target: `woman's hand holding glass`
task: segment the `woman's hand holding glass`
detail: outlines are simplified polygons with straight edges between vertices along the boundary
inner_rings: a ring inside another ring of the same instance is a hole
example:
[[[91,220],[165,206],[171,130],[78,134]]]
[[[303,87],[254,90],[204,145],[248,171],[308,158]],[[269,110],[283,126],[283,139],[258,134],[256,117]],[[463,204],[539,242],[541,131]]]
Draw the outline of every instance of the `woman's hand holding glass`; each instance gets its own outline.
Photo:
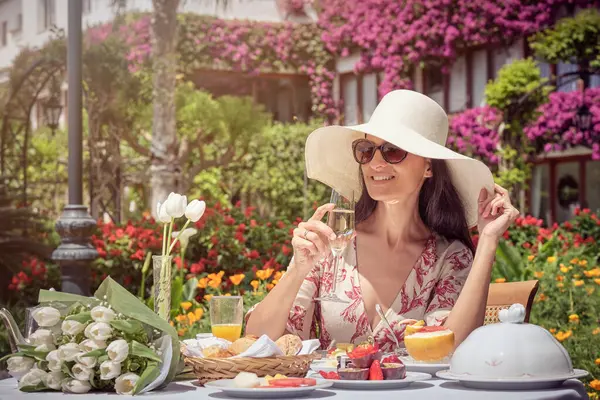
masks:
[[[336,238],[335,231],[321,220],[324,216],[335,208],[335,204],[330,203],[321,206],[317,209],[311,218],[305,222],[301,222],[293,232],[293,237],[291,243],[294,250],[294,265],[301,274],[308,274],[318,261],[331,254],[330,241]]]

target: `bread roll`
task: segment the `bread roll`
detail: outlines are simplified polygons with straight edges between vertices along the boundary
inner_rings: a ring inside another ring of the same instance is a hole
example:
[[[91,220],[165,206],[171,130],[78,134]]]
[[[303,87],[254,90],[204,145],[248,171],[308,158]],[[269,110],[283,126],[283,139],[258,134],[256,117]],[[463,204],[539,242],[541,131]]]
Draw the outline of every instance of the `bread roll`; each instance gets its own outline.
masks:
[[[301,350],[302,346],[302,341],[297,335],[287,334],[277,339],[276,344],[282,351],[286,356],[290,356],[297,355],[300,350]]]
[[[228,358],[233,356],[237,355],[228,349],[224,349],[218,345],[212,345],[202,350],[202,353],[204,357],[209,358]]]
[[[230,351],[236,354],[240,354],[244,352],[249,348],[255,343],[257,339],[248,336],[236,340],[228,349]]]

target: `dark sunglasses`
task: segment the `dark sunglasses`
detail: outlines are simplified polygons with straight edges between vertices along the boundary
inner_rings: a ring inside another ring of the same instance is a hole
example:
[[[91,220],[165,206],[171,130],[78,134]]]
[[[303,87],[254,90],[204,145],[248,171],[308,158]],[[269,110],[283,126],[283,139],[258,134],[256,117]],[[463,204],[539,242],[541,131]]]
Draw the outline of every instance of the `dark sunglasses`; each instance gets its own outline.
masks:
[[[377,149],[379,149],[384,160],[388,163],[393,164],[397,164],[403,161],[406,157],[408,153],[404,150],[390,143],[386,142],[378,146],[369,140],[365,139],[359,139],[353,142],[353,154],[356,161],[360,164],[365,164],[370,162],[373,158]]]

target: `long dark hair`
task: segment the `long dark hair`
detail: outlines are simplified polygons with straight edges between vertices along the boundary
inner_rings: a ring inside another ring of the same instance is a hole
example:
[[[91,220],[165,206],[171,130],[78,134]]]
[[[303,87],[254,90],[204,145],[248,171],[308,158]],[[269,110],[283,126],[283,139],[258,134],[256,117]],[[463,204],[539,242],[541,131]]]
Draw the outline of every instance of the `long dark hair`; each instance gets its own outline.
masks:
[[[444,160],[431,159],[432,176],[425,181],[419,194],[419,215],[428,228],[450,241],[458,240],[467,246],[474,255],[475,249],[467,223],[464,207],[459,194],[452,182],[449,170]],[[359,171],[363,188],[361,196],[355,207],[356,219],[357,224],[367,219],[375,210],[377,202],[368,194],[361,169]]]

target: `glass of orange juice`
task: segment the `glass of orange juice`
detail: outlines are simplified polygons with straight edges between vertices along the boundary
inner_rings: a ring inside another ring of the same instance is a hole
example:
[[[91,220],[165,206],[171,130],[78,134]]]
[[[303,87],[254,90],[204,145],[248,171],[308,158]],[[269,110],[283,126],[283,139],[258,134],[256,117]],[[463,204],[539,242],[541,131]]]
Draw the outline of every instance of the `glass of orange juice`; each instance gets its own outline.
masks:
[[[212,332],[214,336],[233,342],[241,337],[243,314],[243,300],[241,296],[213,296],[210,301],[210,319]]]

